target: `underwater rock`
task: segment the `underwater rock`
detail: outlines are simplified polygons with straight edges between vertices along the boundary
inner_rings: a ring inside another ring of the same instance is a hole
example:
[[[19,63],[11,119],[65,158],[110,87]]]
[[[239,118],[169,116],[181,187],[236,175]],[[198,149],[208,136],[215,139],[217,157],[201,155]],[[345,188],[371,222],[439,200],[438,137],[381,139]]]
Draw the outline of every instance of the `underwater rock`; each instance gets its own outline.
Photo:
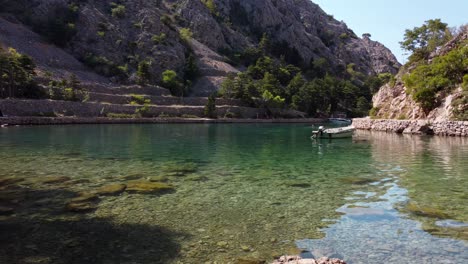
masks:
[[[193,173],[197,171],[197,164],[193,163],[187,163],[179,164],[181,163],[177,163],[175,164],[168,164],[162,169],[170,176],[184,176],[187,174]]]
[[[419,216],[429,217],[430,218],[447,219],[451,218],[448,214],[441,210],[440,209],[426,206],[420,206],[414,202],[410,202],[409,204],[408,202],[406,209],[410,211],[412,213]]]
[[[173,186],[168,184],[159,182],[141,181],[131,181],[127,183],[127,186],[126,191],[130,192],[141,193],[159,193],[174,190]]]
[[[127,187],[127,185],[123,184],[110,184],[112,185],[107,185],[102,187],[95,191],[99,195],[116,195],[122,193]]]
[[[169,181],[169,178],[167,176],[159,175],[161,176],[156,176],[148,177],[145,179],[151,182],[165,182]]]
[[[46,177],[42,182],[46,184],[50,184],[61,183],[66,182],[71,180],[71,178],[70,177],[62,176],[52,176],[50,177]]]
[[[99,198],[95,193],[91,193],[83,192],[84,193],[80,193],[79,196],[72,199],[71,200],[72,203],[80,203],[92,201],[98,200]]]
[[[371,178],[353,177],[346,177],[348,178],[343,178],[339,179],[341,182],[350,184],[359,185],[363,185],[378,181],[379,180]]]
[[[291,187],[302,188],[310,188],[311,186],[311,184],[305,183],[291,183],[293,184],[289,184],[287,185]]]
[[[207,181],[208,179],[207,177],[198,175],[192,175],[194,176],[189,176],[184,179],[187,181],[200,182]]]
[[[126,180],[137,180],[142,178],[144,176],[141,174],[129,174],[131,175],[124,176],[123,179]]]
[[[0,186],[5,186],[17,183],[24,181],[24,179],[22,178],[17,178],[9,177],[11,178],[6,178],[0,179]]]
[[[93,210],[97,209],[97,206],[94,204],[90,202],[71,202],[66,205],[66,210],[72,212],[77,212],[77,213],[93,211]]]
[[[0,207],[0,215],[9,215],[14,213],[14,209],[9,207],[1,206]]]

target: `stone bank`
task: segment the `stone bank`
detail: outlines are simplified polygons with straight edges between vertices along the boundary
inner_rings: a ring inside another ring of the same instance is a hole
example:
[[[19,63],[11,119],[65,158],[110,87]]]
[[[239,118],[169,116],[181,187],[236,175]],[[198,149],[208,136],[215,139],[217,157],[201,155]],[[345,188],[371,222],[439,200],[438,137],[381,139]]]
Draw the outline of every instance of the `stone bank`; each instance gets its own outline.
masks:
[[[366,130],[380,131],[409,134],[428,135],[449,136],[457,136],[464,137],[468,136],[468,121],[442,121],[420,120],[403,120],[381,119],[358,118],[353,120],[353,124],[357,129]]]

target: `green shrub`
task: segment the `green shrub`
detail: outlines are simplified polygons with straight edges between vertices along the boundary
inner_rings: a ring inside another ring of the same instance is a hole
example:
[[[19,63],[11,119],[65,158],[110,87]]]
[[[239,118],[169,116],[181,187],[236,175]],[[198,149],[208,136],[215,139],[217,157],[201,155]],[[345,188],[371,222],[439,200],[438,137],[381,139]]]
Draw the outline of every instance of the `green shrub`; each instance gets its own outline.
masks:
[[[145,105],[141,107],[136,109],[135,111],[135,115],[138,117],[142,117],[149,118],[154,116],[150,113],[150,108],[148,104],[145,104]]]
[[[464,91],[468,91],[468,74],[465,74],[463,78],[462,88]]]
[[[345,40],[349,38],[349,35],[347,33],[344,33],[340,34],[339,38],[342,40]]]
[[[153,35],[152,37],[152,41],[156,44],[161,44],[165,42],[167,38],[167,35],[164,33],[162,33],[158,35]]]
[[[215,16],[218,16],[219,14],[217,10],[216,3],[215,5],[214,0],[202,0],[202,2],[207,8],[210,12],[212,14]]]
[[[138,81],[137,79],[138,84],[142,84],[140,85],[146,84],[150,82],[152,77],[150,70],[151,63],[147,61],[143,61],[138,64],[137,75]]]
[[[176,71],[171,70],[167,70],[162,73],[162,85],[170,90],[172,95],[177,96],[184,96],[185,92],[184,86],[179,82]]]
[[[114,3],[114,7],[111,10],[112,17],[119,18],[121,18],[125,17],[126,9],[127,8],[123,5],[115,5]]]
[[[205,105],[204,112],[205,117],[212,118],[217,118],[216,107],[216,97],[213,93],[213,95],[210,95],[208,98],[207,104]]]
[[[190,40],[193,36],[193,34],[189,28],[182,28],[181,30],[180,28],[179,34],[181,39],[186,42],[190,41]]]
[[[380,110],[378,107],[374,107],[370,109],[369,112],[369,116],[373,118],[375,118]]]
[[[144,95],[140,95],[132,94],[131,97],[131,105],[132,103],[135,104],[142,105],[146,103],[149,104],[150,102],[150,100],[146,98],[145,97]]]
[[[172,24],[172,19],[167,15],[165,14],[161,16],[160,19],[161,22],[166,25],[169,26]]]

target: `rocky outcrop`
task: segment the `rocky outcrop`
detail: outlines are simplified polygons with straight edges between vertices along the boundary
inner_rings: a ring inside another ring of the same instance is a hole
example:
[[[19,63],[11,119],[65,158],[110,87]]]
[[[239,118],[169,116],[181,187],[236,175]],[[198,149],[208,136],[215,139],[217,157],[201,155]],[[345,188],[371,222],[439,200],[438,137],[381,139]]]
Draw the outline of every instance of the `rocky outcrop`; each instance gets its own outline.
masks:
[[[438,105],[429,112],[425,111],[417,102],[413,100],[412,96],[408,93],[403,81],[403,77],[411,71],[415,67],[411,65],[407,65],[400,70],[396,78],[395,83],[388,83],[381,87],[379,91],[373,96],[374,117],[385,119],[407,119],[411,120],[426,119],[433,121],[446,121],[451,120],[455,117],[453,113],[454,109],[452,102],[463,97],[463,90],[461,86],[456,87],[449,92],[445,91],[439,92],[437,96]],[[436,57],[444,55],[453,49],[465,43],[468,39],[468,27],[464,27],[461,33],[439,49],[431,54],[429,60],[430,61]],[[461,105],[459,111],[468,110],[468,105]]]
[[[371,40],[369,34],[363,34],[363,42],[368,52],[371,59],[372,67],[376,73],[380,74],[381,73],[390,73],[394,75],[397,74],[399,69],[400,69],[401,65],[397,60],[394,54],[387,48],[382,44],[376,41]]]
[[[397,133],[421,135],[455,136],[459,136],[464,137],[468,136],[468,121],[436,121],[434,122],[426,120],[403,120],[381,119],[357,118],[359,119],[353,119],[353,126],[358,129],[365,130],[381,131]]]
[[[115,5],[108,1],[81,1],[74,7],[69,6],[70,0],[41,0],[21,1],[22,7],[20,11],[9,8],[18,1],[6,0],[0,10],[9,12],[10,22],[3,22],[0,33],[0,41],[11,47],[19,47],[20,51],[32,56],[36,59],[42,56],[40,50],[46,46],[58,57],[55,61],[61,61],[70,54],[82,61],[86,62],[101,73],[108,71],[109,67],[114,68],[127,69],[131,80],[135,80],[135,73],[139,62],[146,60],[151,62],[150,69],[153,81],[158,82],[164,70],[173,69],[183,76],[185,63],[192,52],[196,55],[201,75],[193,89],[194,95],[205,95],[217,89],[226,75],[239,71],[223,56],[243,52],[245,48],[257,46],[263,33],[268,35],[272,44],[277,45],[279,52],[275,56],[286,53],[286,58],[298,64],[307,65],[312,61],[324,57],[337,72],[354,63],[356,70],[366,74],[392,72],[399,64],[385,47],[375,42],[357,37],[352,30],[326,13],[317,5],[308,0],[213,0],[214,6],[210,9],[202,1],[176,0],[141,1],[119,1],[124,8],[120,13],[115,13]],[[13,34],[17,28],[25,28],[19,21],[28,22],[31,26],[46,25],[51,22],[70,27],[74,33],[63,48],[67,53],[52,51],[52,46],[36,38],[18,39],[30,34],[17,33],[17,39],[9,38],[7,34]],[[193,35],[194,41],[188,41],[181,38],[179,32],[181,28],[189,28]],[[59,14],[67,11],[73,8],[73,21],[61,21]],[[73,66],[63,70],[81,71],[82,65]],[[81,74],[80,76],[85,81],[94,77]],[[39,64],[48,65],[48,61],[38,60]]]

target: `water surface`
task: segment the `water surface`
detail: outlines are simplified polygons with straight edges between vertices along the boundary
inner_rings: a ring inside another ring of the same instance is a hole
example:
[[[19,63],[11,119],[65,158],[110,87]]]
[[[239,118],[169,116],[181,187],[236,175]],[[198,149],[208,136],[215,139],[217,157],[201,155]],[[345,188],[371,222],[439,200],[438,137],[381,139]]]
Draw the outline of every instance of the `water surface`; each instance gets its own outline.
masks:
[[[303,252],[307,256],[330,256],[343,258],[350,263],[414,263],[415,258],[421,263],[464,263],[468,261],[468,205],[468,138],[421,137],[358,131],[353,140],[315,141],[310,140],[311,128],[306,125],[187,125],[106,125],[35,127],[17,127],[0,130],[0,179],[9,179],[9,184],[0,184],[0,206],[14,208],[14,213],[0,214],[1,263],[80,263],[84,260],[95,263],[203,263],[210,260],[219,263],[234,263],[240,257],[270,259],[277,255]],[[133,180],[161,181],[175,186],[173,192],[153,194],[125,193],[113,196],[103,196],[96,203],[98,209],[85,213],[73,213],[65,211],[64,206],[81,192],[89,192],[112,183],[126,183]],[[47,184],[47,179],[67,176],[67,180]]]

